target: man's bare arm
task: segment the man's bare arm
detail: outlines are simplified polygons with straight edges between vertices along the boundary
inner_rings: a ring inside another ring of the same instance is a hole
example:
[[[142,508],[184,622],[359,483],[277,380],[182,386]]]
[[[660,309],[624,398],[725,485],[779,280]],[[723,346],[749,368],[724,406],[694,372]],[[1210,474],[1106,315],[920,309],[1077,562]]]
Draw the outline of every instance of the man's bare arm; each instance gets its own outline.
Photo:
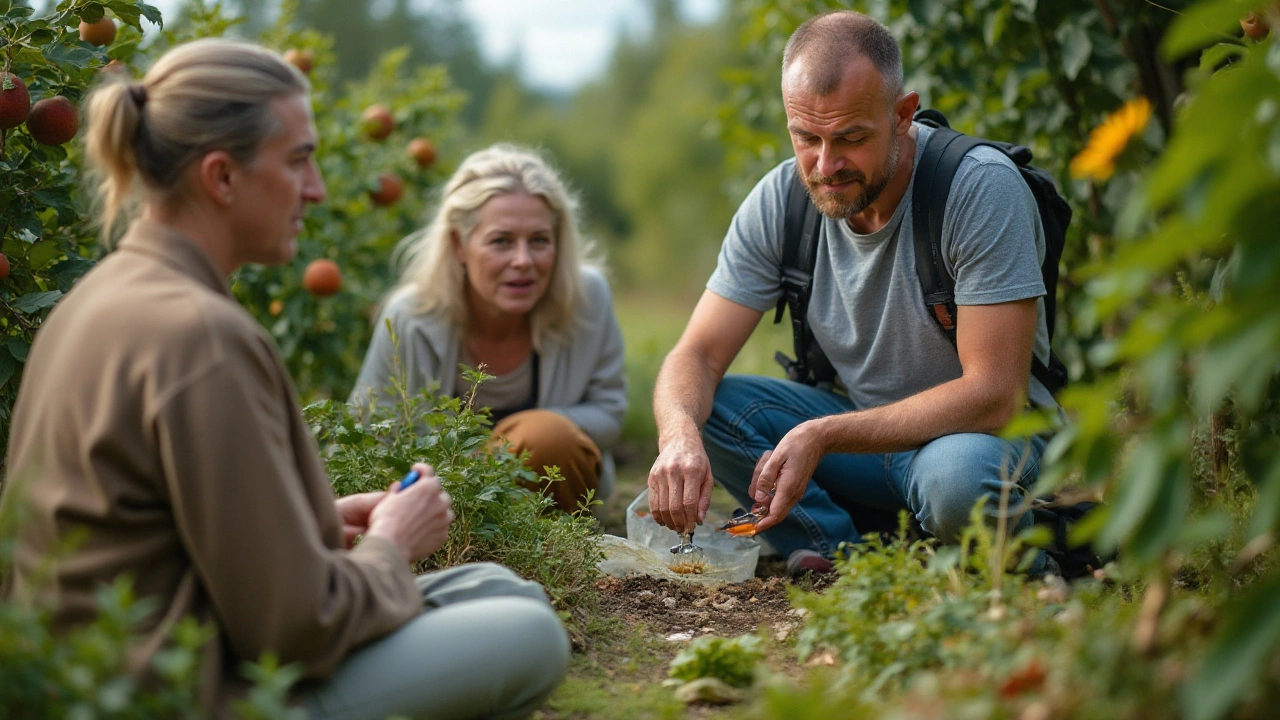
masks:
[[[750,491],[758,498],[776,488],[769,519],[758,526],[761,531],[779,522],[802,496],[809,477],[822,457],[829,453],[885,453],[913,449],[944,435],[967,432],[994,433],[1004,426],[1025,404],[1037,318],[1035,298],[1021,301],[983,306],[963,306],[957,309],[957,347],[962,368],[962,376],[899,401],[876,408],[819,418],[798,425],[781,440],[758,474],[756,485]]]
[[[760,320],[761,313],[706,291],[698,303],[682,336],[664,361],[655,383],[653,405],[658,436],[659,454],[649,476],[650,510],[658,523],[681,532],[690,530],[704,518],[709,503],[712,483],[709,465],[700,435],[700,428],[710,415],[715,389],[728,367]]]

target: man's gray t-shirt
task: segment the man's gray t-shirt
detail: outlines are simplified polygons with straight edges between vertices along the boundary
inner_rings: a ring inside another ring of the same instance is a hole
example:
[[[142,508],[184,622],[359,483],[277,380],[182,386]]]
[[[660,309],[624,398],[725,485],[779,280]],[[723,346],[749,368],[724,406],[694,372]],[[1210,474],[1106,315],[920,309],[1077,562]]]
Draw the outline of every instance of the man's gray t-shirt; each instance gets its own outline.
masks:
[[[822,217],[808,318],[816,340],[828,356],[856,407],[868,409],[900,400],[961,376],[957,352],[925,305],[916,269],[910,210],[914,178],[887,225],[868,235],[856,234],[845,221]],[[954,179],[945,212],[942,247],[945,265],[955,280],[956,305],[987,305],[1044,296],[1045,290],[1040,269],[1046,245],[1034,198],[1012,162],[996,149],[980,146],[964,156]],[[787,196],[795,173],[795,159],[788,159],[768,173],[749,194],[735,214],[707,288],[721,297],[762,312],[774,307],[782,293],[783,223]],[[1034,353],[1047,364],[1049,343],[1041,298]],[[1037,407],[1057,408],[1055,400],[1035,377],[1030,378],[1030,400]],[[916,167],[933,130],[917,124]]]

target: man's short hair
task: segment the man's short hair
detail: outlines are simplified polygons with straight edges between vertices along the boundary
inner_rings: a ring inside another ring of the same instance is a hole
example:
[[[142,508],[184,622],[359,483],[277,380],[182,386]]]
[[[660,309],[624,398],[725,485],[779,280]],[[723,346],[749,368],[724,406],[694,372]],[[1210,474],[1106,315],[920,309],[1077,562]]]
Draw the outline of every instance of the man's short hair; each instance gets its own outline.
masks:
[[[890,100],[895,99],[903,90],[903,74],[900,48],[896,39],[882,23],[862,13],[846,10],[829,12],[812,17],[799,26],[789,39],[784,51],[782,68],[784,72],[795,60],[803,56],[811,61],[808,65],[810,88],[819,95],[828,95],[838,87],[848,62],[859,56],[866,57],[882,76]]]

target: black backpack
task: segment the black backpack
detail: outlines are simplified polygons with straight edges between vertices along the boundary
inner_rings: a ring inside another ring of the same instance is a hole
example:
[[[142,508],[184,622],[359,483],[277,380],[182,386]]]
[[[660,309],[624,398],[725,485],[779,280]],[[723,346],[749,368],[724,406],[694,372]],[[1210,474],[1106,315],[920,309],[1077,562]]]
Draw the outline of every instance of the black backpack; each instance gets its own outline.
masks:
[[[936,110],[918,110],[913,119],[935,129],[915,171],[912,211],[916,264],[925,304],[953,345],[956,341],[954,283],[941,257],[943,216],[951,184],[962,157],[977,145],[993,147],[1010,157],[1034,195],[1046,240],[1046,253],[1041,269],[1046,292],[1044,297],[1046,324],[1051,340],[1055,326],[1058,268],[1072,211],[1047,172],[1031,165],[1032,151],[1027,147],[968,136],[952,130],[944,116]],[[798,170],[789,192],[784,217],[783,290],[773,322],[780,323],[784,308],[790,312],[796,360],[779,351],[775,356],[790,380],[829,389],[836,380],[836,371],[815,340],[806,319],[819,232],[822,218],[810,199]],[[1064,365],[1052,352],[1047,366],[1033,355],[1031,373],[1053,394],[1065,386],[1068,376]]]

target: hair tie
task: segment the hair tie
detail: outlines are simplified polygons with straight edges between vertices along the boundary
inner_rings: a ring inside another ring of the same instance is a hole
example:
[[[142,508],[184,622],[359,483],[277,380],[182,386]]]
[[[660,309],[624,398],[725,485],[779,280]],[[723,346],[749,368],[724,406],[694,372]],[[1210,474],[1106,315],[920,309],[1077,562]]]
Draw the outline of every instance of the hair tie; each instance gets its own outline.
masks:
[[[131,83],[129,86],[129,93],[132,100],[140,109],[146,104],[147,98],[147,90],[144,84],[138,83]]]

